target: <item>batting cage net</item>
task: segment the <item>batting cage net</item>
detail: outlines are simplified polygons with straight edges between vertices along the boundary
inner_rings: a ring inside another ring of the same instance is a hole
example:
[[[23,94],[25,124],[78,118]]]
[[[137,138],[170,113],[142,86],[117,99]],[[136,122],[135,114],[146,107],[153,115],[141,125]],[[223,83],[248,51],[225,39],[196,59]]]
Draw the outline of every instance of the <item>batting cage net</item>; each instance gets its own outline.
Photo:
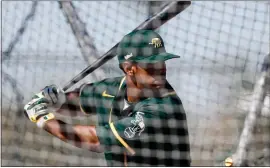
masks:
[[[231,166],[237,165],[260,166],[269,166],[270,136],[269,113],[270,109],[269,88],[269,46],[270,31],[269,23],[269,2],[236,1],[220,2],[193,2],[183,11],[155,30],[163,38],[167,53],[179,54],[180,58],[166,61],[168,81],[179,97],[181,102],[171,94],[166,98],[150,99],[155,106],[147,106],[147,102],[140,107],[136,106],[130,114],[112,114],[110,122],[110,102],[123,99],[117,99],[118,88],[124,74],[120,67],[116,56],[67,90],[71,91],[85,83],[95,83],[84,86],[82,93],[82,107],[85,112],[96,111],[92,115],[71,117],[55,113],[56,118],[73,125],[97,125],[97,134],[104,151],[100,153],[90,151],[82,144],[80,148],[68,143],[64,142],[38,127],[24,116],[23,111],[24,105],[31,100],[32,96],[46,86],[53,84],[62,87],[83,70],[108,51],[124,37],[139,25],[172,2],[122,1],[102,2],[88,1],[61,2],[51,1],[32,2],[28,1],[2,1],[2,17],[1,102],[1,132],[1,152],[2,166],[105,166],[110,164],[110,157],[114,158],[114,165],[128,164],[128,166],[146,165],[182,163],[189,157],[187,144],[190,143],[190,157],[192,166]],[[149,40],[149,43],[161,47],[158,42]],[[105,97],[98,96],[105,90]],[[122,111],[120,105],[116,111]],[[187,125],[188,135],[185,128],[185,122]],[[112,90],[106,90],[109,86]]]

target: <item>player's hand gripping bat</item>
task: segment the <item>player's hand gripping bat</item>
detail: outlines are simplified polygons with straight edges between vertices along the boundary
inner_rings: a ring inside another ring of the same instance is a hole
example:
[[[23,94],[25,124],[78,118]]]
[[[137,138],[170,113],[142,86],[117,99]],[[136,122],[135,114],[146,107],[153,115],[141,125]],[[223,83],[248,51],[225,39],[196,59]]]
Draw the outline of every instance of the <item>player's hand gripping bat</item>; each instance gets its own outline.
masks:
[[[132,31],[138,30],[142,30],[145,29],[150,30],[154,30],[158,28],[165,23],[187,8],[192,3],[189,1],[176,1],[174,2],[170,2],[163,6],[163,7],[160,11],[149,18],[142,23],[136,28]],[[63,87],[63,91],[66,91],[71,87],[96,69],[104,64],[109,60],[116,56],[116,51],[118,44],[114,46],[106,53],[98,59],[91,65],[86,68]]]

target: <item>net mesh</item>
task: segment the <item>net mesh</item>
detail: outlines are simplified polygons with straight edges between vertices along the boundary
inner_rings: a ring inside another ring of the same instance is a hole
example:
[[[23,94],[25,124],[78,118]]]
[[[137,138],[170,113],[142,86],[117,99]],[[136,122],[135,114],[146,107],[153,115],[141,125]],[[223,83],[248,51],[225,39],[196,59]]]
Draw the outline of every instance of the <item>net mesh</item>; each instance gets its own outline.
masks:
[[[72,2],[75,11],[85,29],[92,45],[86,58],[65,14],[64,9],[58,2],[48,1],[36,2],[2,1],[2,60],[1,64],[2,72],[1,76],[2,82],[1,99],[2,103],[1,114],[2,144],[1,148],[2,166],[103,166],[107,164],[103,153],[97,153],[75,147],[52,136],[26,119],[23,113],[23,107],[35,93],[45,86],[52,84],[62,86],[121,40],[123,36],[131,31],[150,16],[153,12],[158,12],[161,2],[156,4],[142,1],[133,2],[119,1],[109,2],[105,1],[99,2],[92,1]],[[261,70],[265,56],[269,53],[269,15],[269,3],[248,1],[244,2],[194,2],[184,11],[156,30],[164,40],[167,52],[173,53],[181,56],[179,60],[170,60],[166,62],[167,68],[167,79],[180,97],[186,112],[191,150],[191,166],[207,166],[220,165],[227,157],[236,152],[244,125],[245,117],[249,112],[253,99],[253,90],[261,75]],[[269,164],[264,153],[269,147],[269,122],[269,88],[263,103],[261,114],[258,118],[254,133],[251,142],[248,147],[248,165],[264,166]],[[107,78],[116,77],[124,75],[118,66],[118,60],[114,58],[79,82],[71,90],[86,82],[95,82]],[[56,114],[58,118],[68,123],[86,125],[90,123],[97,123],[97,116],[72,118]],[[151,153],[150,149],[142,148],[143,156]],[[160,158],[167,157],[166,153],[162,152],[156,155]],[[156,139],[162,141],[167,138],[159,134]],[[168,141],[174,141],[177,137],[171,136]],[[172,152],[172,158],[177,158],[177,153]],[[116,152],[121,149],[112,149]]]

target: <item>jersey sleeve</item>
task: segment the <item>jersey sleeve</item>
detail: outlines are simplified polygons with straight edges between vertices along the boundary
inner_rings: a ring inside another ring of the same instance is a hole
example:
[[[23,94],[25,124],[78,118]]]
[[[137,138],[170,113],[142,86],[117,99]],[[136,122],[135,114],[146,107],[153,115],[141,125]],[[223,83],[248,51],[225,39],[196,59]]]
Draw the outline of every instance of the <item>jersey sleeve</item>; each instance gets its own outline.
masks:
[[[97,96],[95,83],[90,83],[88,84],[83,84],[80,88],[79,96],[80,98],[80,107],[81,111],[87,114],[94,114],[96,111],[96,100]]]
[[[106,106],[112,101],[115,94],[117,93],[120,81],[123,77],[119,77],[117,78],[112,78],[104,79],[104,80],[92,83],[83,84],[80,88],[80,103],[81,111],[82,111],[87,114],[97,114],[102,113],[103,116],[104,112],[103,108],[110,108]]]

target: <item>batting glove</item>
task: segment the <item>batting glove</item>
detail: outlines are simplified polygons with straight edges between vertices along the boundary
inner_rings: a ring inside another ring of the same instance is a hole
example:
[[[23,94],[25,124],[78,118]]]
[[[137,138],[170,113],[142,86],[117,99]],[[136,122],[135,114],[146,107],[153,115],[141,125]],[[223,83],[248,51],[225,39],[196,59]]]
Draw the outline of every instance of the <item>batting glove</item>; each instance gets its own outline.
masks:
[[[27,116],[29,119],[31,121],[35,123],[40,127],[43,127],[46,121],[50,120],[55,118],[53,114],[51,113],[49,113],[48,108],[49,101],[44,97],[44,93],[42,92],[40,92],[33,97],[31,101],[24,106],[24,111]]]
[[[49,85],[51,86],[46,86],[42,91],[42,92],[44,96],[48,101],[48,103],[49,107],[53,107],[56,112],[66,101],[66,96],[63,90],[55,85]]]
[[[48,105],[49,101],[45,98],[43,93],[41,92],[35,95],[34,96],[31,101],[24,106],[25,113],[26,113],[28,118],[33,122],[36,122],[38,118],[39,118],[44,115],[48,114]]]

